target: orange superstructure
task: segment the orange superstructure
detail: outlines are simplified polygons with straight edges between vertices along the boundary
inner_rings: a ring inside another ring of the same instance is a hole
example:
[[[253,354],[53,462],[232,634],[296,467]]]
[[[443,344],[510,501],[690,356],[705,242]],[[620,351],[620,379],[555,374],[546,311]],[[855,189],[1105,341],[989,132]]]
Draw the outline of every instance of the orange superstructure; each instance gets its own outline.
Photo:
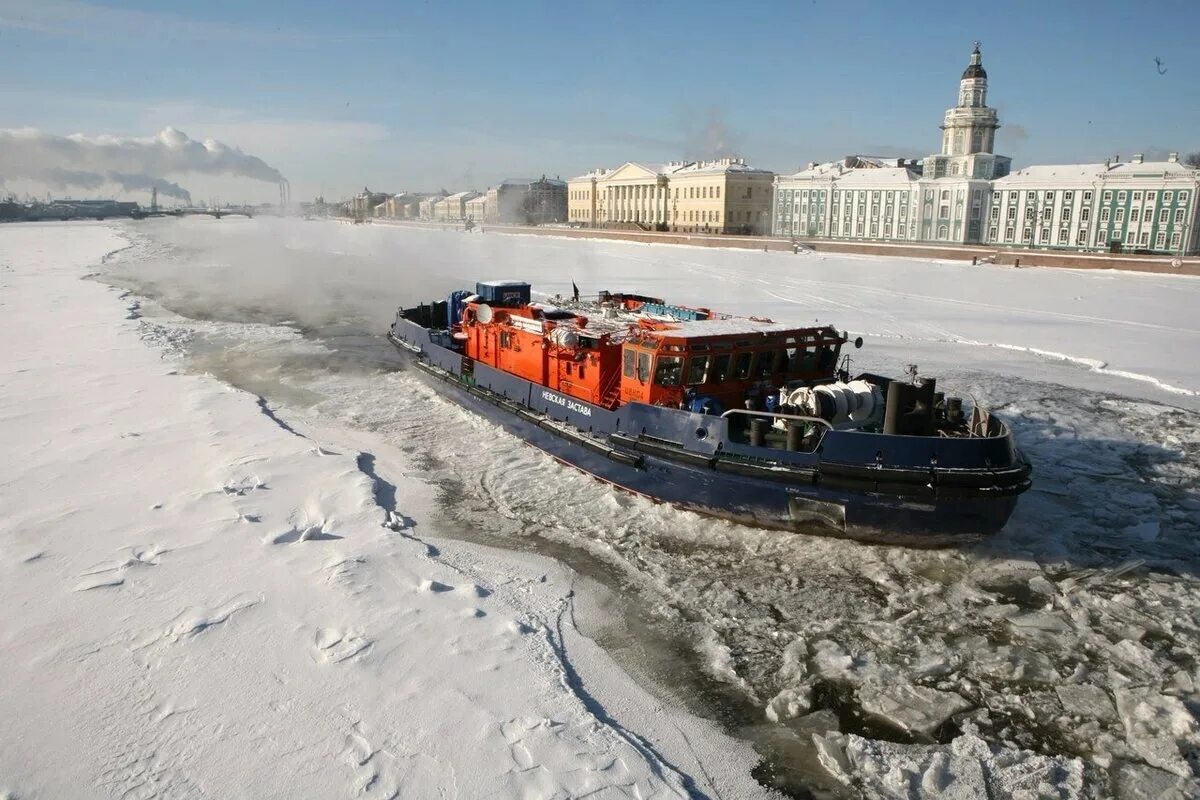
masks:
[[[518,376],[565,395],[609,408],[633,401],[679,408],[706,402],[705,409],[760,407],[767,396],[789,382],[834,379],[844,337],[831,327],[797,328],[760,319],[716,318],[709,310],[667,306],[655,298],[602,293],[599,304],[564,303],[562,307],[523,302],[498,306],[475,296],[466,299],[453,333],[463,344],[463,354],[475,361]],[[665,314],[689,317],[681,320]]]

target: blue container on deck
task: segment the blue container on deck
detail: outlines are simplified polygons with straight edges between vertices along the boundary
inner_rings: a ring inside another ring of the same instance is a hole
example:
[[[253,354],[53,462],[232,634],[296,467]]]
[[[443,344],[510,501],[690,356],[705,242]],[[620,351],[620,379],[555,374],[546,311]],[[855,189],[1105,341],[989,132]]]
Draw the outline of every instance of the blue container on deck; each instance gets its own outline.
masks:
[[[449,330],[461,319],[463,307],[466,305],[465,299],[473,294],[468,290],[454,290],[449,296],[447,306],[447,320],[446,329]]]
[[[477,282],[476,291],[482,301],[491,304],[502,306],[518,306],[529,303],[531,298],[531,285],[527,282],[521,281],[501,280],[499,281],[485,281]]]

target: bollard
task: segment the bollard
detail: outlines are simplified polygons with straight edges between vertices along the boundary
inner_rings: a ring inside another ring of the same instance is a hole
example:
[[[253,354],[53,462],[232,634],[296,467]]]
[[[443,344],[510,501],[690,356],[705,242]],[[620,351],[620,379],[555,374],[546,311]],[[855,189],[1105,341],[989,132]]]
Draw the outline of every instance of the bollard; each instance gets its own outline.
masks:
[[[786,449],[789,451],[800,451],[807,425],[798,421],[791,420],[787,422],[786,431]]]
[[[946,420],[952,424],[957,424],[961,422],[964,416],[963,409],[963,400],[959,397],[950,396],[946,398]]]
[[[761,447],[765,446],[766,432],[770,425],[770,420],[758,417],[751,418],[750,429],[750,443],[752,446]]]

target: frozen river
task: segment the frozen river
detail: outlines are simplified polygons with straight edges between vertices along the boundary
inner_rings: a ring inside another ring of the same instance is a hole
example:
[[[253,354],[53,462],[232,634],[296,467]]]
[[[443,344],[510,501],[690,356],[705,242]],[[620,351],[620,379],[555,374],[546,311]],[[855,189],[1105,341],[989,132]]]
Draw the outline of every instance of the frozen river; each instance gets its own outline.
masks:
[[[411,474],[439,488],[440,512],[427,533],[551,555],[597,584],[582,606],[580,626],[658,695],[718,720],[765,756],[758,778],[795,794],[893,794],[976,769],[993,796],[1107,794],[1135,797],[1196,791],[1200,670],[1200,367],[1199,280],[1159,275],[983,267],[915,260],[799,255],[292,221],[152,220],[127,227],[136,245],[110,264],[104,277],[152,300],[143,306],[145,336],[204,371],[264,397],[278,412],[381,437],[405,452]],[[401,371],[382,334],[398,305],[426,301],[486,278],[527,278],[541,294],[626,290],[786,322],[819,320],[867,339],[852,368],[897,374],[914,362],[947,392],[969,395],[1008,418],[1035,468],[1035,483],[1002,535],[970,548],[918,551],[767,532],[702,518],[625,496],[562,466],[446,402]]]

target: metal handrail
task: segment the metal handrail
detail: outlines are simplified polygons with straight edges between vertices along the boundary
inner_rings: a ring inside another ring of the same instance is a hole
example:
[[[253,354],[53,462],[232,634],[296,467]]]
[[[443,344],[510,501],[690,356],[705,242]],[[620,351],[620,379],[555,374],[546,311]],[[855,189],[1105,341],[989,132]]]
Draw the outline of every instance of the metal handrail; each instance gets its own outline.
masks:
[[[745,409],[731,409],[721,414],[721,418],[725,418],[732,414],[744,414],[752,416],[767,416],[775,418],[791,419],[800,421],[818,423],[824,426],[830,430],[833,430],[833,425],[828,421],[818,417],[789,414],[776,412],[756,411]]]

